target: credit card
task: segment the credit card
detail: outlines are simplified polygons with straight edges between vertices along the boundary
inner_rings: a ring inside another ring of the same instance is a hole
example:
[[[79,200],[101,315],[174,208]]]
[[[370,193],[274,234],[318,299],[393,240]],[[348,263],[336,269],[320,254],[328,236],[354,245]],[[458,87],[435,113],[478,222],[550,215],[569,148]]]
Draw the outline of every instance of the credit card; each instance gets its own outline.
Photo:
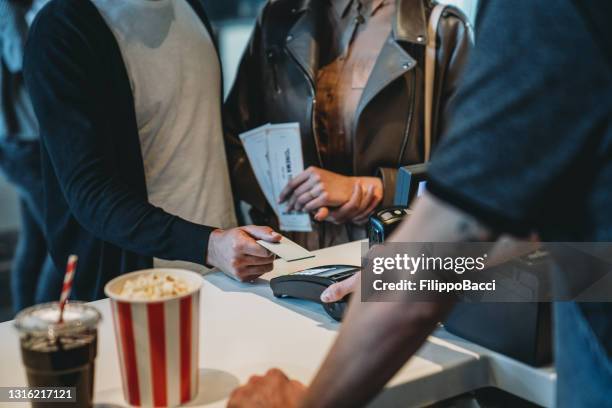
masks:
[[[258,240],[257,243],[264,247],[284,260],[289,262],[304,259],[311,258],[316,255],[296,243],[285,237],[282,237],[279,243],[273,243],[262,240]]]

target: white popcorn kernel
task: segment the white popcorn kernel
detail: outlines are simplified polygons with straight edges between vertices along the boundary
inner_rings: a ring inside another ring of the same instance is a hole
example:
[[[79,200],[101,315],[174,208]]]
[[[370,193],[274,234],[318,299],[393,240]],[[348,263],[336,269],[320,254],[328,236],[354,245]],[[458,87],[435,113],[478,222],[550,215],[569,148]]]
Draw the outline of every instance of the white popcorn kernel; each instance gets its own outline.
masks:
[[[142,274],[135,278],[126,280],[119,295],[134,300],[158,300],[171,297],[183,295],[189,292],[190,288],[186,282],[169,274],[160,272],[150,272],[152,273]]]

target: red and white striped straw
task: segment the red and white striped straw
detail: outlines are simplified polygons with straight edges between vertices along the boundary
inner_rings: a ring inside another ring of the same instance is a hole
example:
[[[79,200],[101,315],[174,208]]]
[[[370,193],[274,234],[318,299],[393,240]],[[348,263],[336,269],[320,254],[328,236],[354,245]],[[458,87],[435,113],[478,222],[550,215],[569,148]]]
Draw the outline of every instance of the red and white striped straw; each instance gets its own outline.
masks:
[[[75,255],[70,255],[68,259],[63,285],[60,298],[59,307],[60,307],[59,322],[62,323],[63,321],[63,314],[64,308],[71,291],[72,287],[74,273],[76,269],[76,265],[79,258]]]

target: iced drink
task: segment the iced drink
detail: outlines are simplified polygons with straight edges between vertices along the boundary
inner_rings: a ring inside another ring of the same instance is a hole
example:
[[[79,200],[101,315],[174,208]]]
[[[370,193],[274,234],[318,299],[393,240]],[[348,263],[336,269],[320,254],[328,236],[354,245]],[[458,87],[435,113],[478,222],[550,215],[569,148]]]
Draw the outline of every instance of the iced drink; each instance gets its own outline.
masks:
[[[66,304],[63,323],[58,323],[60,305],[56,302],[33,306],[21,312],[16,318],[16,326],[20,333],[22,357],[30,387],[73,387],[75,402],[57,400],[57,402],[32,402],[33,407],[49,408],[70,406],[76,408],[92,406],[95,361],[97,350],[97,327],[101,314],[94,308],[79,302],[70,302]]]

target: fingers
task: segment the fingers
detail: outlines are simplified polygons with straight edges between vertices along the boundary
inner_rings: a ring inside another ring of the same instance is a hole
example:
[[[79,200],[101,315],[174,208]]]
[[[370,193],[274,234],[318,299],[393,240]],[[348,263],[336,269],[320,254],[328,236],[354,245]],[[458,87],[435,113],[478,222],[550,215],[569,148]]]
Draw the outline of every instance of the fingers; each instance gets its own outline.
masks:
[[[322,293],[320,298],[322,302],[327,303],[335,302],[341,300],[347,295],[355,291],[356,289],[360,275],[361,274],[357,273],[352,276],[342,281],[336,283],[330,286]]]
[[[252,375],[249,379],[247,383],[247,384],[251,385],[255,385],[259,384],[263,380],[263,376],[259,375]]]
[[[281,240],[281,235],[273,230],[272,228],[265,226],[258,226],[251,225],[242,227],[242,230],[246,231],[249,235],[256,239],[261,239],[270,242],[277,242]]]
[[[273,269],[274,256],[265,248],[256,242],[254,238],[263,239],[272,242],[276,242],[281,239],[281,235],[275,232],[270,227],[250,226],[245,226],[240,229],[240,236],[235,240],[233,248],[237,254],[231,264],[232,274],[241,281],[251,281]]]
[[[292,197],[293,207],[298,211],[302,211],[307,204],[312,201],[319,197],[323,191],[321,184],[319,183],[309,190],[299,196],[293,195]]]
[[[319,194],[314,192],[321,189],[319,188],[317,189],[318,178],[312,176],[293,191],[287,202],[287,208],[290,212],[293,209],[299,210],[305,203],[311,200]]]
[[[248,255],[244,255],[236,261],[236,265],[241,266],[249,267],[251,266],[268,265],[273,263],[275,259],[275,255],[271,255],[267,257],[260,257]]]
[[[372,200],[374,193],[374,187],[375,186],[369,185],[366,190],[365,195],[363,195],[359,206],[355,211],[352,217],[353,218],[357,217],[358,216],[364,212],[369,206]]]
[[[235,254],[237,260],[238,259],[246,255],[250,255],[256,257],[266,258],[271,256],[271,253],[267,249],[260,245],[246,232],[241,230],[240,235],[236,238],[232,244],[232,249]]]
[[[231,394],[227,406],[229,408],[281,407],[295,407],[302,406],[303,399],[306,391],[306,387],[298,381],[289,379],[283,372],[278,369],[272,369],[262,376],[257,375],[250,377],[246,384],[235,389]]]
[[[311,177],[313,176],[309,177],[309,178],[293,191],[293,196],[299,196],[311,190],[319,183],[319,179],[316,177]]]
[[[249,379],[247,383],[249,385],[258,385],[265,381],[279,381],[288,382],[290,381],[286,374],[277,368],[272,368],[267,371],[264,376],[258,375],[252,375]]]
[[[328,199],[329,196],[327,192],[323,192],[315,198],[310,201],[303,206],[302,210],[306,212],[310,212],[315,210],[321,207],[326,206],[329,204]]]
[[[251,281],[263,274],[273,269],[274,255],[256,242],[255,238],[265,239],[269,241],[277,241],[281,239],[280,235],[268,227],[247,226],[235,228],[226,231],[216,230],[211,233],[207,255],[209,264],[242,281]]]
[[[306,389],[305,385],[299,381],[297,380],[290,380],[290,382],[289,383],[294,392],[304,392]]]
[[[315,220],[320,222],[323,221],[329,216],[330,212],[329,208],[327,207],[320,207],[316,212],[314,216]]]
[[[300,185],[306,181],[311,175],[314,167],[310,167],[299,174],[289,181],[279,196],[279,204],[287,200],[295,189]]]
[[[300,177],[295,179],[302,182],[282,197],[287,203],[287,210],[307,211],[308,212],[317,210],[319,207],[328,206],[338,207],[350,200],[354,185],[359,178],[347,176],[331,172],[315,167],[309,167],[305,172],[310,174],[308,178]]]
[[[355,183],[352,195],[349,201],[336,210],[331,212],[328,220],[335,223],[342,223],[347,221],[359,208],[363,194],[361,185],[359,183]]]
[[[244,266],[236,268],[234,272],[235,277],[242,282],[249,282],[254,280],[273,269],[273,265],[274,264],[270,263],[265,265],[251,266]]]
[[[360,214],[353,218],[353,222],[358,225],[363,225],[368,222],[370,214],[374,211],[378,204],[378,201],[375,201],[371,202],[367,209],[361,214]]]
[[[289,379],[286,374],[279,369],[277,368],[272,368],[267,371],[266,376],[272,378],[281,380],[288,381]]]
[[[379,203],[382,197],[376,195],[374,187],[370,185],[372,192],[367,200],[365,199],[366,205],[365,209],[360,212],[355,216],[353,218],[353,222],[359,225],[361,225],[368,221],[368,217],[374,210]]]

